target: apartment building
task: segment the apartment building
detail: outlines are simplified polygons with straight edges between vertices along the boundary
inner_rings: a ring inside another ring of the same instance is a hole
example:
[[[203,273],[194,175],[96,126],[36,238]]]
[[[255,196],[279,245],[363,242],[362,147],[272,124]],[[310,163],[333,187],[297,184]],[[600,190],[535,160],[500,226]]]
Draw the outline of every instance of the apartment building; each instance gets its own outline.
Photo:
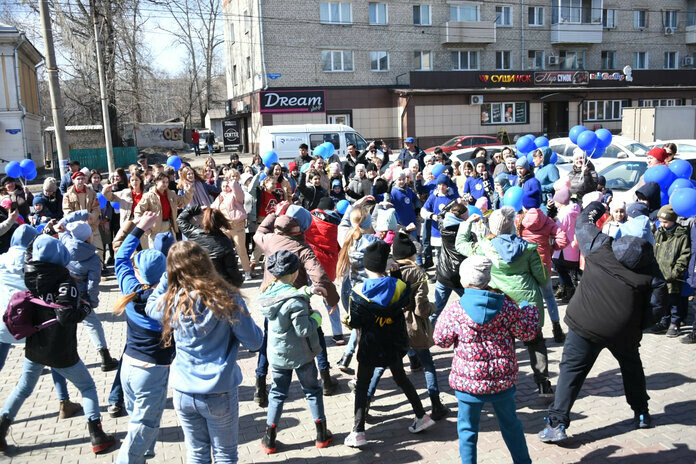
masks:
[[[244,145],[251,150],[257,146],[256,137],[262,125],[310,123],[344,123],[352,126],[368,139],[381,138],[395,145],[408,135],[416,137],[420,146],[432,146],[458,134],[532,134],[565,135],[574,124],[620,130],[621,109],[627,106],[692,105],[696,96],[696,0],[511,0],[487,1],[429,0],[338,1],[228,0],[224,5],[227,92],[227,114],[242,135]]]

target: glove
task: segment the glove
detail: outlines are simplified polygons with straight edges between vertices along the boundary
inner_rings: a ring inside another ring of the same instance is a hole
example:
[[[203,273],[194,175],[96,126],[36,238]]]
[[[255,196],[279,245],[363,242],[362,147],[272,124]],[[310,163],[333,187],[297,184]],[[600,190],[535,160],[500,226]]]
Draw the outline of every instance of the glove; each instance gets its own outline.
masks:
[[[319,328],[322,324],[322,316],[317,312],[313,312],[310,316],[311,319],[315,320]]]

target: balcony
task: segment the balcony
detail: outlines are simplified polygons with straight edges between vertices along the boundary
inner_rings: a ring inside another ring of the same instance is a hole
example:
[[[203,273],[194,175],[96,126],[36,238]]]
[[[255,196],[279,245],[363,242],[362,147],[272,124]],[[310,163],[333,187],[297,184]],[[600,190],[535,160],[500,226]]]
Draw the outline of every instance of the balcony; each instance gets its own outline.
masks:
[[[601,23],[560,23],[551,25],[551,44],[597,44],[602,43],[603,37],[603,25]]]
[[[685,35],[685,41],[687,45],[696,45],[696,25],[687,25],[685,29],[686,34]]]
[[[449,21],[441,24],[441,44],[446,45],[475,44],[486,44],[495,43],[496,39],[496,31],[495,22],[491,21]]]

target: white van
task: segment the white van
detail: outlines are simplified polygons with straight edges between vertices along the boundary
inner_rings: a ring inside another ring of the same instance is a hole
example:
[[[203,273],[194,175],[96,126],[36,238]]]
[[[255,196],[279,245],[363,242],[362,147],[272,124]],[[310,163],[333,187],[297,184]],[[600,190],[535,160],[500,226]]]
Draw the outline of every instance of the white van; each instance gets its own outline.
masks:
[[[346,158],[348,144],[354,144],[359,151],[366,149],[368,144],[362,136],[349,126],[337,124],[303,124],[299,125],[285,125],[265,126],[261,127],[260,143],[259,147],[260,153],[273,149],[278,155],[279,160],[289,161],[295,159],[299,154],[299,145],[303,143],[307,144],[311,155],[316,147],[327,141],[332,142],[336,150],[336,154],[342,159]]]

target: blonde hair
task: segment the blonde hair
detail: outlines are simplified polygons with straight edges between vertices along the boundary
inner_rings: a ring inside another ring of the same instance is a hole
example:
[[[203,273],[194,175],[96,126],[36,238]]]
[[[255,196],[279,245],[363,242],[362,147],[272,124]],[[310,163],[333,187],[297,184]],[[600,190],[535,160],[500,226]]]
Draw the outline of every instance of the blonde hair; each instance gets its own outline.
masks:
[[[350,222],[352,227],[345,240],[339,253],[337,265],[337,275],[341,276],[347,271],[350,260],[349,257],[349,253],[354,243],[362,237],[364,233],[360,226],[367,217],[369,213],[364,209],[359,207],[357,208],[353,208],[350,213]]]
[[[132,303],[137,297],[139,293],[139,291],[136,291],[126,295],[122,295],[117,301],[112,311],[115,315],[119,316],[123,314],[128,304]],[[144,284],[140,287],[140,292],[147,290],[155,286]]]

